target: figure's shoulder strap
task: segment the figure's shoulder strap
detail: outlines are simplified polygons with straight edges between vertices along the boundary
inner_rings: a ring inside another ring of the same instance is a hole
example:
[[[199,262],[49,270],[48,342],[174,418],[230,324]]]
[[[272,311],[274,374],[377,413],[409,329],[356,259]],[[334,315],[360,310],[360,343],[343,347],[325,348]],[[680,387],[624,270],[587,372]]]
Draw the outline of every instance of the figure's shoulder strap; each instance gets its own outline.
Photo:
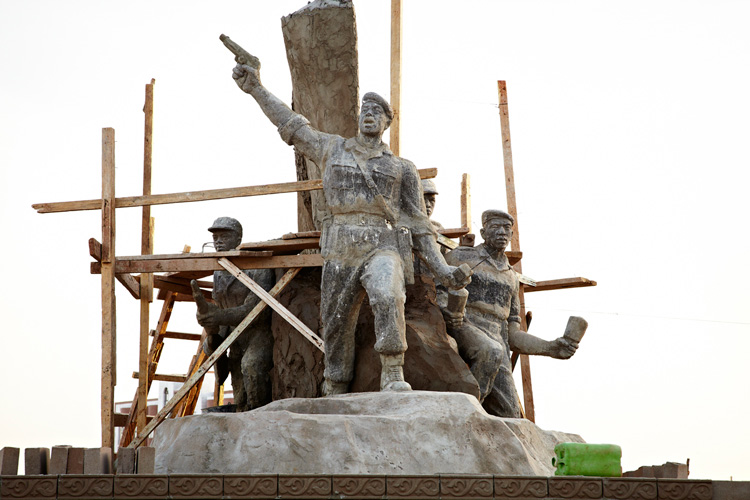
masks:
[[[397,217],[386,202],[383,196],[379,191],[376,184],[367,170],[366,165],[366,160],[362,157],[354,152],[352,152],[356,163],[364,177],[366,184],[373,194],[375,199],[384,211],[385,217],[391,224],[395,226],[397,222]]]

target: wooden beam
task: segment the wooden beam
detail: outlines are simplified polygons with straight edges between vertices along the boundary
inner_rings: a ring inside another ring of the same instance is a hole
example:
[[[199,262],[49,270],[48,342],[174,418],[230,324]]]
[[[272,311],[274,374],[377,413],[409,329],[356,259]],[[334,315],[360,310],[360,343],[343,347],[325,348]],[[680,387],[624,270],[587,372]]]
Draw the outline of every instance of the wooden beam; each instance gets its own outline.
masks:
[[[120,282],[135,299],[140,299],[140,285],[138,279],[129,274],[114,275],[118,282]],[[90,256],[99,262],[101,262],[101,244],[94,238],[90,238],[88,243]]]
[[[316,190],[322,188],[322,180],[310,180],[304,181],[254,186],[185,192],[166,194],[117,198],[114,204],[115,208],[125,208],[152,205],[181,203],[254,196]],[[33,204],[32,207],[39,213],[53,213],[101,209],[101,199],[90,200]],[[437,174],[437,168],[430,168],[426,169],[419,169],[420,178],[434,178]]]
[[[154,279],[154,287],[159,289],[162,291],[171,291],[188,295],[192,298],[192,290],[189,284],[189,280],[185,280],[185,283],[176,282],[171,279],[167,279],[162,275],[152,275]],[[201,289],[203,295],[209,302],[213,301],[211,291]],[[160,291],[158,298],[163,300],[163,297]],[[199,285],[203,287],[204,285]]]
[[[162,336],[165,339],[177,339],[186,340],[199,341],[203,338],[201,334],[187,333],[166,331]],[[156,333],[154,329],[149,332],[149,336],[155,336]]]
[[[219,258],[180,259],[148,260],[117,260],[115,264],[115,272],[122,273],[165,272],[188,271],[199,271],[204,272],[224,269],[218,263]],[[286,255],[267,257],[237,257],[232,260],[242,269],[268,269],[302,267],[321,267],[323,263],[322,255],[317,254],[307,255]],[[92,262],[91,267],[91,274],[98,274],[101,269],[100,263]]]
[[[202,253],[194,253],[186,252],[174,254],[141,255],[125,256],[117,257],[117,260],[140,261],[176,259],[193,259],[229,257],[272,257],[273,251],[233,250],[229,251]]]
[[[401,13],[402,11],[402,0],[391,0],[391,45],[390,68],[390,104],[394,114],[393,119],[390,125],[390,149],[397,157],[400,153],[400,120],[401,86],[402,76],[401,72],[402,58],[402,28],[403,26]]]
[[[183,383],[187,380],[187,376],[183,375],[167,374],[154,374],[152,381],[153,380],[160,381],[175,382],[179,382]],[[132,378],[140,380],[140,371],[136,371],[132,373]],[[146,372],[145,375],[149,375]]]
[[[101,427],[102,447],[114,448],[114,388],[116,384],[116,311],[114,283],[115,279],[115,134],[114,128],[103,128],[102,133],[102,198],[99,200],[102,218],[101,272],[102,276],[102,339],[101,408]]]
[[[501,134],[507,203],[508,213],[516,220],[511,240],[511,250],[520,252],[520,236],[514,177],[508,108],[507,90],[505,81],[498,81],[498,90],[499,110],[501,125]],[[535,417],[529,355],[524,354],[520,355],[524,401],[524,409],[525,417],[531,421],[535,422]],[[524,287],[519,288],[519,297],[522,328],[526,330]],[[513,266],[518,273],[522,273],[522,266],[520,261]]]
[[[148,353],[150,310],[150,304],[153,299],[153,274],[143,273],[140,277],[140,324],[139,347],[139,367],[138,402],[136,418],[136,427],[140,430],[146,426],[146,417],[148,390]],[[146,84],[144,111],[145,116],[144,133],[144,161],[143,184],[143,196],[151,196],[152,166],[153,112],[153,93],[155,80],[153,78],[150,84]],[[151,255],[153,251],[154,221],[151,216],[151,206],[142,206],[141,255]]]
[[[527,293],[540,291],[555,290],[583,287],[596,286],[598,282],[582,277],[576,277],[572,278],[543,281],[537,281],[536,286],[523,285],[524,292]]]
[[[167,403],[157,415],[135,439],[127,445],[132,448],[140,446],[147,438],[150,433],[162,422],[177,405],[203,377],[215,363],[217,359],[227,351],[232,344],[268,305],[262,300],[230,334],[214,352],[208,357],[195,374],[191,376],[183,386]],[[287,270],[285,274],[276,284],[269,293],[272,297],[276,297],[296,275],[300,271],[300,267]]]
[[[226,258],[221,258],[218,263],[232,274],[236,278],[247,287],[264,302],[265,302],[284,319],[297,330],[323,353],[323,340],[310,330],[306,325],[290,312],[263,288],[254,281],[238,267]]]
[[[467,229],[467,233],[471,233],[472,228],[471,223],[471,207],[470,184],[470,175],[467,173],[462,174],[460,206],[461,212],[461,226]]]
[[[127,423],[128,418],[128,414],[122,413],[115,413],[114,416],[114,423],[115,427],[124,427]],[[150,422],[153,418],[152,416],[147,416],[147,421]]]

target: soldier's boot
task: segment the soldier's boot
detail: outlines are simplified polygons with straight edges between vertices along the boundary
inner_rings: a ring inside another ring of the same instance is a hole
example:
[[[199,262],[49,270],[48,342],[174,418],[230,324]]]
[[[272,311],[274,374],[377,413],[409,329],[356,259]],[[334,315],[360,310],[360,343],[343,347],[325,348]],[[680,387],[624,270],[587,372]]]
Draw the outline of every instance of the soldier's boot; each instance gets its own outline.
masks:
[[[404,354],[394,355],[384,355],[380,355],[382,365],[381,378],[381,391],[410,391],[412,386],[404,380],[403,370]]]
[[[349,384],[348,382],[336,382],[326,378],[323,385],[323,396],[331,396],[341,394],[345,394],[349,392],[348,388]]]

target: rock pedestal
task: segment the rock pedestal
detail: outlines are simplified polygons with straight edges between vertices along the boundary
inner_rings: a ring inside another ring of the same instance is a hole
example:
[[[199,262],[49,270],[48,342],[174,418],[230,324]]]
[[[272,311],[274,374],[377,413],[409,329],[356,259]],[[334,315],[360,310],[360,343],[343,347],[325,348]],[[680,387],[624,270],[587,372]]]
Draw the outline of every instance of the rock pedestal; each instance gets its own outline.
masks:
[[[551,464],[555,445],[560,442],[584,442],[577,435],[539,429],[534,423],[524,419],[506,419],[488,415],[474,397],[465,394],[415,391],[403,393],[364,393],[312,399],[295,398],[277,401],[254,411],[232,414],[206,414],[166,420],[155,432],[156,474],[191,474],[198,473],[231,474],[480,474],[549,476],[555,473]]]
[[[427,275],[416,275],[415,284],[406,286],[407,301],[405,311],[407,348],[404,367],[405,378],[415,390],[462,392],[475,396],[479,395],[478,386],[468,367],[458,353],[455,341],[447,334],[442,314],[436,302],[434,281]],[[272,321],[274,340],[274,366],[272,374],[273,400],[295,397],[320,397],[324,366],[323,354],[282,318],[274,313]],[[356,358],[354,379],[350,387],[351,392],[379,391],[381,365],[378,353],[374,351],[375,338],[373,314],[366,298],[360,311],[356,334]],[[277,299],[312,330],[323,337],[320,321],[320,268],[310,268],[302,270]]]

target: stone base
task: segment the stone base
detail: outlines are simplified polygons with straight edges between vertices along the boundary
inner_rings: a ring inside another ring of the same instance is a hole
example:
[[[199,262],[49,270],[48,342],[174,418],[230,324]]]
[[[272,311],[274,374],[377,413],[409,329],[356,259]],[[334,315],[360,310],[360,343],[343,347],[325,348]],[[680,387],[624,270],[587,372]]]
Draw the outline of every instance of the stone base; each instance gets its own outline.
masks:
[[[294,398],[277,401],[255,411],[233,414],[207,414],[167,420],[155,431],[156,474],[193,474],[197,473],[230,474],[384,474],[389,475],[480,474],[546,476],[555,474],[551,462],[554,446],[560,442],[583,442],[581,436],[553,431],[544,431],[528,420],[500,418],[488,415],[473,396],[460,393],[415,391],[406,393],[380,392],[350,394],[332,397],[309,399]]]

